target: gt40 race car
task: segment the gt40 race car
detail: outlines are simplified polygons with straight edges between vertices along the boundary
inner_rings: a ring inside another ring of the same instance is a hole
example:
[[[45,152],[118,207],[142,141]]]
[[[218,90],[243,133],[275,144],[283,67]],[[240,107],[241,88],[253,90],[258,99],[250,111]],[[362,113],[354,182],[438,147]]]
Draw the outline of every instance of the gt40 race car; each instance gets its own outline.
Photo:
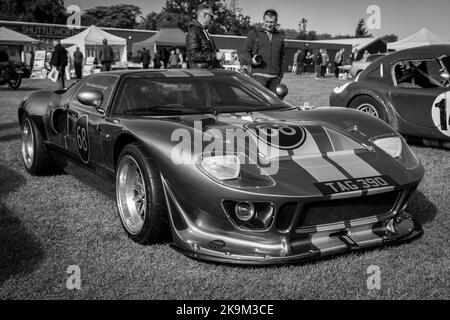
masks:
[[[354,81],[345,83],[334,89],[330,96],[330,105],[335,106],[353,108],[376,116],[387,122],[405,136],[418,137],[422,138],[425,144],[450,148],[450,45],[432,45],[398,51],[377,59],[366,68]]]
[[[64,168],[68,161],[76,163],[115,182],[118,210],[124,229],[131,239],[143,245],[172,240],[174,248],[190,257],[218,262],[241,264],[276,264],[299,261],[413,239],[423,233],[420,224],[405,210],[424,173],[423,167],[400,135],[383,121],[358,111],[341,108],[320,108],[309,111],[303,111],[283,101],[288,89],[280,84],[276,95],[251,79],[234,71],[216,70],[160,70],[156,71],[117,71],[91,75],[64,91],[37,91],[21,101],[18,112],[21,128],[22,154],[25,167],[32,174],[43,174]]]

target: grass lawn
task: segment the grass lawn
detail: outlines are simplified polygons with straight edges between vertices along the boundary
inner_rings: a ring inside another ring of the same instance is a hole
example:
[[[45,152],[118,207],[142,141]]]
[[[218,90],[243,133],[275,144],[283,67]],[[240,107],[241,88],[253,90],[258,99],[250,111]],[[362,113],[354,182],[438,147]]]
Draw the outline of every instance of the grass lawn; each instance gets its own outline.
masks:
[[[128,239],[122,229],[116,209],[113,186],[87,172],[77,168],[69,168],[70,174],[50,177],[33,177],[26,172],[20,159],[20,132],[17,120],[17,108],[20,100],[34,90],[54,85],[46,80],[26,80],[18,91],[8,90],[6,86],[0,86],[0,299],[260,299],[450,299],[450,293],[450,160],[450,151],[420,146],[412,147],[426,169],[425,177],[408,210],[418,218],[424,227],[424,237],[407,244],[345,255],[306,264],[271,267],[238,267],[205,263],[192,260],[176,252],[168,245],[140,246]],[[329,93],[340,81],[331,78],[316,80],[311,75],[297,76],[288,74],[284,79],[290,90],[287,100],[296,105],[327,105]],[[81,290],[68,290],[65,284],[69,275],[66,271],[70,265],[79,265],[81,272]],[[381,290],[367,290],[367,268],[372,265],[379,266],[381,271]]]

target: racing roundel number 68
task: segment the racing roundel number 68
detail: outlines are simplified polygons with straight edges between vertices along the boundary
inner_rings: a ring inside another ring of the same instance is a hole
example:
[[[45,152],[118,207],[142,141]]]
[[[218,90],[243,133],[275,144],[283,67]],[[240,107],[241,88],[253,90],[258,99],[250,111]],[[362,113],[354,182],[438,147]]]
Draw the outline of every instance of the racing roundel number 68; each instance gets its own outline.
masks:
[[[83,162],[88,163],[89,161],[90,154],[90,150],[88,130],[88,116],[86,115],[81,115],[77,120],[75,128],[76,138],[76,142],[79,155]]]

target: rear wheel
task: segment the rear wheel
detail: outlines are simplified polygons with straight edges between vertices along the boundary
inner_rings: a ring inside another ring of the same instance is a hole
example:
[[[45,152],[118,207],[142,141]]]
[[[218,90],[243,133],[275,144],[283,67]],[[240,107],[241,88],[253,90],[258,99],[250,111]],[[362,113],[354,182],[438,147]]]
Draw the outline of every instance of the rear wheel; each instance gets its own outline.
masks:
[[[387,122],[387,116],[385,111],[381,105],[373,98],[369,96],[359,96],[352,100],[349,106],[349,108],[351,108],[367,113],[371,115],[379,118],[386,122]]]
[[[44,144],[42,136],[37,127],[29,117],[25,115],[22,120],[21,127],[21,142],[22,160],[27,171],[34,175],[39,175],[56,173],[60,172],[53,159],[52,155],[48,153]]]
[[[116,195],[120,218],[123,226],[129,237],[134,241],[141,244],[149,244],[165,242],[170,239],[165,202],[164,194],[161,181],[157,170],[150,164],[141,145],[136,142],[125,147],[120,153],[116,173]]]
[[[15,74],[10,74],[10,77],[8,81],[8,84],[10,88],[15,90],[19,88],[21,84],[22,78],[22,74],[20,73],[13,73]]]

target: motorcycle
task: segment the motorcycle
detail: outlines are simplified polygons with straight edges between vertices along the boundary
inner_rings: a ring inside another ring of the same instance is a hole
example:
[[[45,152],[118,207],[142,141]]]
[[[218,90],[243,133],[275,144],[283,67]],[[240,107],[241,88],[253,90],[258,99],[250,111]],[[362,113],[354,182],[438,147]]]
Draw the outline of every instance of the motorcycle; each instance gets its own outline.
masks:
[[[0,64],[0,85],[4,85],[7,83],[10,88],[15,90],[18,89],[21,83],[23,74],[23,70],[21,65],[13,63],[14,62],[6,62],[8,63],[4,63]]]

